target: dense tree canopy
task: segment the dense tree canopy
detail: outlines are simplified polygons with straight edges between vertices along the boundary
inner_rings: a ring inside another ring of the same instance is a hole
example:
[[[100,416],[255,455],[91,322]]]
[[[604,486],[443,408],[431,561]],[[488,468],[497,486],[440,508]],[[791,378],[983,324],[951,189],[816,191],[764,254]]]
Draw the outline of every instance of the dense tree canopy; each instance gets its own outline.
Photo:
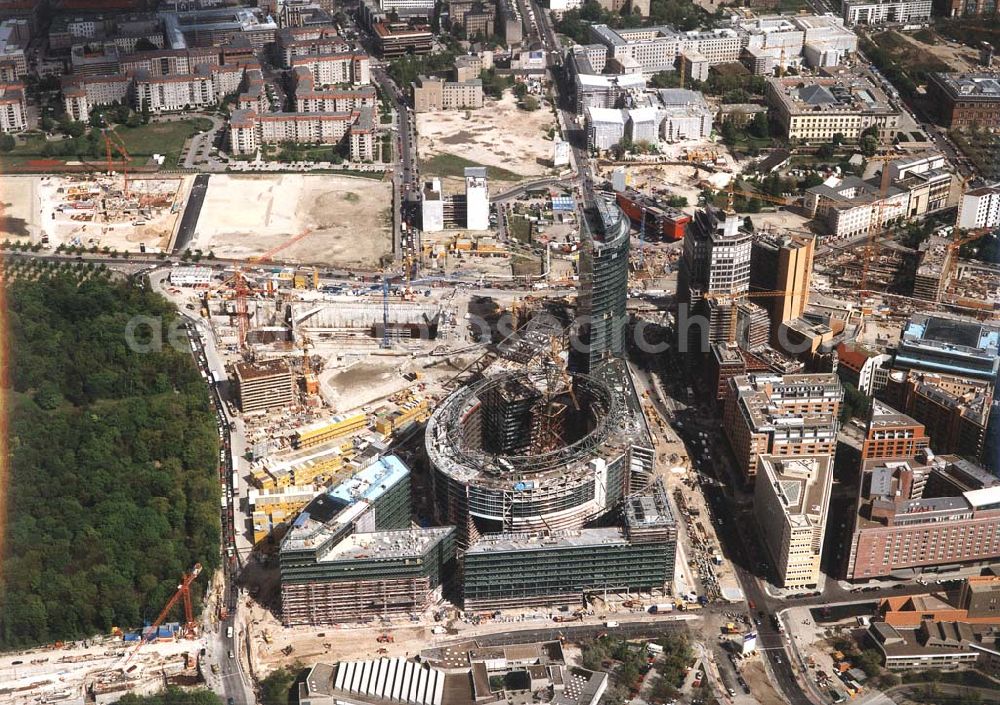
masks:
[[[221,699],[212,691],[205,689],[183,690],[176,687],[171,687],[159,693],[152,695],[142,696],[134,694],[127,694],[116,701],[117,705],[221,705]]]
[[[216,430],[205,387],[188,353],[165,344],[160,351],[137,353],[126,344],[126,326],[134,316],[152,316],[163,322],[164,341],[176,315],[165,301],[147,290],[122,283],[80,282],[67,276],[39,282],[17,281],[7,289],[11,378],[4,392],[9,421],[8,523],[0,575],[0,648],[77,638],[152,621],[176,587],[179,577],[198,560],[209,570],[218,564],[219,531]],[[199,599],[204,577],[194,587]]]

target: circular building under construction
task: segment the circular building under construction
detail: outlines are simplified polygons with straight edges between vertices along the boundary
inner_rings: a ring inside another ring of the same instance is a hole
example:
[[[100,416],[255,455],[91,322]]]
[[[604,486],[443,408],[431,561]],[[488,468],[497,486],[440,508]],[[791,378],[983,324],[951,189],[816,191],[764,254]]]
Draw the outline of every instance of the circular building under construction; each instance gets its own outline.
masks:
[[[437,521],[457,526],[459,543],[467,547],[485,534],[556,531],[580,528],[615,509],[629,489],[631,472],[651,468],[652,453],[641,423],[637,420],[622,384],[629,384],[610,367],[600,376],[567,373],[552,363],[540,368],[492,373],[459,389],[441,403],[427,425],[425,442],[432,476]]]

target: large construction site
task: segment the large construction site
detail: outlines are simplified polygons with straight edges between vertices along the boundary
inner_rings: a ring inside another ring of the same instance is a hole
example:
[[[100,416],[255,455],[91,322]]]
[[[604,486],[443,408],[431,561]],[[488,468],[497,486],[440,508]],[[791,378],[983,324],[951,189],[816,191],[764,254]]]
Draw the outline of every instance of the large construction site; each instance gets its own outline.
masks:
[[[4,176],[0,182],[0,191],[3,195],[2,237],[8,240],[87,249],[140,252],[157,252],[170,250],[194,177],[138,177],[134,175],[88,175],[75,176]]]
[[[240,176],[217,174],[210,177],[191,248],[215,253],[217,257],[240,259],[253,258],[285,244],[281,257],[284,261],[354,267],[370,270],[380,267],[383,257],[392,253],[392,187],[389,181],[331,174],[316,175],[294,174]]]

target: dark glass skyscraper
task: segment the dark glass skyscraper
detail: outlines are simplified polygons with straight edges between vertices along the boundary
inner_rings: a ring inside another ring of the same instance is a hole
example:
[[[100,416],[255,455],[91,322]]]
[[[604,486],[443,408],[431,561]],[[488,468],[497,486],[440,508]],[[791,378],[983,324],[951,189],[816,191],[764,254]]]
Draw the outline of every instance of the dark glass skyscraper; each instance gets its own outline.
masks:
[[[627,298],[630,234],[630,221],[618,207],[599,198],[594,198],[585,205],[584,238],[580,262],[580,282],[578,312],[582,319],[577,329],[578,342],[574,346],[573,366],[580,371],[592,372],[610,359],[623,357],[625,347],[626,305]]]

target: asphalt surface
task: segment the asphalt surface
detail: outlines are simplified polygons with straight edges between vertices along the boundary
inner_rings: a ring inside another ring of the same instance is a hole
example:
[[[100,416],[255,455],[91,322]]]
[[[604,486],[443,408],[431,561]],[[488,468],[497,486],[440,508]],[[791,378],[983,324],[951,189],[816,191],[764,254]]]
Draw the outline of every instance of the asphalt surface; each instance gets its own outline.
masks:
[[[228,705],[250,705],[257,701],[242,668],[242,663],[237,652],[242,644],[249,649],[249,641],[241,638],[235,616],[239,596],[238,579],[239,565],[235,542],[235,506],[231,483],[234,472],[230,450],[230,425],[217,381],[210,384],[210,398],[214,408],[221,437],[220,446],[223,455],[219,465],[219,478],[222,496],[228,496],[229,500],[224,507],[220,507],[222,532],[223,566],[225,581],[222,601],[226,609],[226,618],[219,621],[217,631],[208,635],[209,646],[206,661],[209,671],[214,663],[219,671],[208,678],[218,678]],[[194,346],[193,355],[200,370],[206,375],[211,374],[204,349],[203,341],[197,333],[192,332],[189,337]],[[229,629],[233,629],[233,637],[229,638]]]
[[[173,253],[179,253],[185,250],[193,238],[207,191],[210,174],[199,174],[195,178],[178,230],[173,249]]]
[[[392,176],[394,197],[393,210],[394,218],[393,251],[396,258],[400,259],[408,253],[412,256],[416,254],[416,243],[411,239],[403,242],[402,224],[406,221],[405,203],[411,194],[417,194],[418,176],[414,159],[413,141],[415,136],[413,125],[403,92],[380,65],[371,68],[371,75],[384,95],[391,101],[398,117],[396,150],[399,163],[399,167]],[[419,261],[415,256],[413,261]]]
[[[496,646],[530,642],[558,640],[564,638],[569,641],[593,640],[603,634],[630,639],[654,639],[669,634],[684,633],[688,631],[687,623],[683,621],[668,621],[650,622],[620,622],[617,626],[611,627],[604,625],[566,625],[527,630],[521,630],[476,636],[475,640],[484,646]]]

